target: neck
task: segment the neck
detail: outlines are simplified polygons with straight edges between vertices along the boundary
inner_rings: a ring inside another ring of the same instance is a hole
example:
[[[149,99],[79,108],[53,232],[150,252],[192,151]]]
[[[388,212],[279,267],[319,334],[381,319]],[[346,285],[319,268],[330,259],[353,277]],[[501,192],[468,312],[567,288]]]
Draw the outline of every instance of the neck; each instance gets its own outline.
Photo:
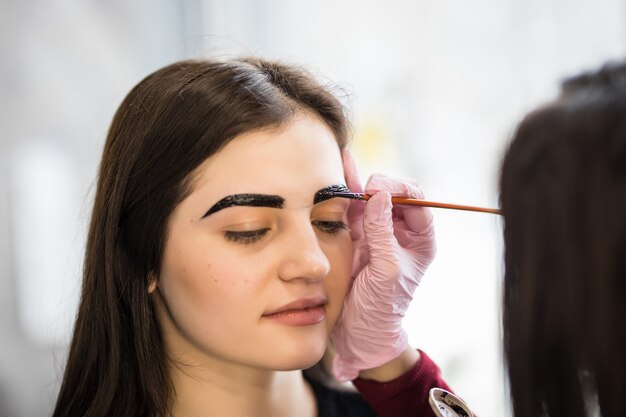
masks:
[[[184,416],[189,417],[212,415],[237,416],[268,415],[280,417],[301,416],[313,417],[317,415],[317,409],[313,392],[300,371],[275,371],[245,368],[235,365],[197,365],[173,364],[170,373],[174,384],[175,396],[172,411],[172,417]]]

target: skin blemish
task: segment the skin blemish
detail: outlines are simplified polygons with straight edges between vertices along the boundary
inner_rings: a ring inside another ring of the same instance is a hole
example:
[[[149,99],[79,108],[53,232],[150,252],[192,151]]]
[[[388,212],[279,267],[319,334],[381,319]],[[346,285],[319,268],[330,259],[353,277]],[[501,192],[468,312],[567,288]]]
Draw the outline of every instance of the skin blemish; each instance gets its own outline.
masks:
[[[202,217],[202,219],[216,212],[229,207],[236,206],[268,207],[273,208],[283,208],[285,199],[276,195],[254,194],[236,194],[234,195],[230,195],[223,198],[210,208]]]
[[[321,189],[316,192],[314,198],[314,204],[317,204],[321,202],[325,201],[334,197],[334,193],[341,192],[345,193],[350,191],[346,185],[342,184],[335,184],[337,185],[332,185]]]

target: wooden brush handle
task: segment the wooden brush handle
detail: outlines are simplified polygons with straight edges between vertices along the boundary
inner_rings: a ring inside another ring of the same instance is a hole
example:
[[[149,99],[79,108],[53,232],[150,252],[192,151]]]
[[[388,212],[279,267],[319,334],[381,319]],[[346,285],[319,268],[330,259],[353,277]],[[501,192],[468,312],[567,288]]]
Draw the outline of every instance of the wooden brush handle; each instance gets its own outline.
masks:
[[[417,199],[402,197],[392,197],[392,203],[397,204],[409,205],[418,206],[440,208],[452,209],[470,211],[481,212],[495,214],[501,215],[501,211],[497,209],[463,205],[445,203],[435,202]],[[363,200],[368,200],[371,196],[367,194],[363,194]]]

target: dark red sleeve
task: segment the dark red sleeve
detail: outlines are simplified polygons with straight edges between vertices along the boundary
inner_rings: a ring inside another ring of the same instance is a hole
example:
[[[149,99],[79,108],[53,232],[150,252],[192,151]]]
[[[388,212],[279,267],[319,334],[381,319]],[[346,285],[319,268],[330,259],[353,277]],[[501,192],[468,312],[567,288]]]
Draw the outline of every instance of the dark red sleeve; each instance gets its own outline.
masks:
[[[391,381],[382,383],[375,381],[358,378],[352,382],[365,399],[380,417],[395,417],[399,416],[416,417],[434,417],[435,415],[428,402],[429,389],[436,387],[442,388],[452,392],[441,377],[439,368],[425,353],[420,350],[421,358],[410,371]]]

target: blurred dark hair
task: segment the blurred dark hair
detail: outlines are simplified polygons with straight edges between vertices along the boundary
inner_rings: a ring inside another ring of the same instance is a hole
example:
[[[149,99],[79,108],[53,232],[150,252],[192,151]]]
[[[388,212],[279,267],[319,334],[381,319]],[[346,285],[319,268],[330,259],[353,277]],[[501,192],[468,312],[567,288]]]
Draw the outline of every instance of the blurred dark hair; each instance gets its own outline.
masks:
[[[623,416],[625,412],[626,378],[626,63],[606,65],[597,72],[583,74],[564,82],[561,96],[556,101],[528,115],[520,124],[503,161],[500,181],[501,205],[504,217],[505,269],[503,301],[504,348],[510,381],[510,390],[515,417],[539,416],[562,417],[591,416],[598,405],[603,417]]]
[[[249,131],[280,126],[298,112],[305,112],[318,118],[332,130],[340,148],[345,147],[349,132],[348,120],[338,99],[307,72],[298,67],[254,58],[244,58],[225,61],[183,61],[165,67],[148,76],[132,89],[115,114],[104,148],[86,250],[82,294],[69,354],[54,416],[164,416],[168,414],[173,392],[168,373],[168,360],[151,300],[147,290],[150,273],[159,273],[166,236],[166,221],[175,207],[189,192],[190,174],[207,158],[214,154],[236,136]]]

